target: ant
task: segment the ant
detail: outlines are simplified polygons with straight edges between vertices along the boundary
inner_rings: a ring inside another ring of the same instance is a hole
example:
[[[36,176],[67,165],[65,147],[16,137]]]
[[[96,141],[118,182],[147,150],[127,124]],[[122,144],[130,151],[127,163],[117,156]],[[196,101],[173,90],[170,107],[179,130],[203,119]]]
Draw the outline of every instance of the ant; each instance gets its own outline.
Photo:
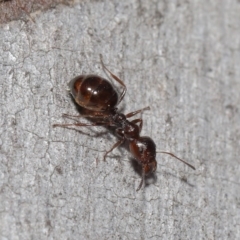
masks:
[[[135,111],[129,113],[125,115],[119,112],[117,107],[124,97],[127,89],[123,81],[113,74],[104,64],[102,59],[102,55],[100,55],[100,59],[103,69],[111,75],[111,77],[121,85],[123,89],[119,97],[110,82],[100,76],[94,75],[81,75],[74,78],[69,83],[70,92],[76,103],[84,109],[84,114],[82,116],[89,118],[93,118],[94,122],[92,123],[84,123],[78,122],[71,124],[54,124],[53,127],[85,126],[113,126],[120,140],[113,145],[111,149],[105,152],[104,157],[105,161],[107,154],[111,152],[125,141],[128,141],[130,151],[133,156],[142,167],[142,178],[137,191],[140,190],[145,180],[145,176],[155,172],[157,167],[156,154],[156,146],[153,140],[149,137],[140,135],[143,123],[142,119],[140,118],[130,121],[127,119],[134,116],[137,114],[150,109],[150,107],[148,107]],[[172,156],[195,170],[195,167],[183,160],[177,157],[173,154],[169,152],[161,152]],[[63,117],[81,117],[79,116],[73,116],[64,114]]]

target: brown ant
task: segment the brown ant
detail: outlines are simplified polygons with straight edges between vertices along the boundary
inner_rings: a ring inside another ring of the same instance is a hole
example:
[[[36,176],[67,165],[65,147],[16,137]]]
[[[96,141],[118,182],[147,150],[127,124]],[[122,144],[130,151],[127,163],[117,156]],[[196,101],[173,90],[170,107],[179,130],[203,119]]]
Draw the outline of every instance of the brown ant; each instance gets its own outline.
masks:
[[[113,126],[120,140],[112,146],[113,147],[104,154],[104,161],[106,158],[107,154],[120,145],[126,140],[128,141],[130,151],[133,156],[142,167],[142,178],[139,186],[136,191],[140,190],[145,180],[145,176],[155,172],[157,167],[156,156],[156,146],[154,142],[150,137],[144,136],[140,136],[143,122],[141,118],[130,121],[127,119],[145,110],[149,110],[150,106],[137,111],[131,112],[125,115],[118,112],[117,106],[122,100],[126,92],[126,87],[122,80],[117,77],[109,70],[105,66],[102,59],[102,54],[100,58],[103,69],[109,73],[113,79],[117,81],[123,88],[119,98],[118,95],[109,81],[97,75],[81,75],[76,77],[69,82],[70,93],[78,105],[79,105],[85,110],[82,116],[92,118],[94,119],[94,123],[89,123],[89,124],[78,122],[71,124],[54,124],[53,127],[85,126]],[[195,170],[193,166],[169,152],[161,152],[167,154],[168,154],[184,163]],[[65,117],[72,116],[64,114]]]

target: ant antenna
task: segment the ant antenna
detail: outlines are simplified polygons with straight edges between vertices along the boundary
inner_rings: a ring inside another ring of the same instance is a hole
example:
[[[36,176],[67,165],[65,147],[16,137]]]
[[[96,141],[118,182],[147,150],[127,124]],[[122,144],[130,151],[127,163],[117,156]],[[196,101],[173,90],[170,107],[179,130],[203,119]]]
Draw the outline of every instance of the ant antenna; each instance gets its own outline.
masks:
[[[121,102],[124,97],[127,90],[126,86],[122,80],[120,79],[109,70],[105,65],[103,61],[103,59],[102,54],[99,54],[102,67],[104,70],[106,72],[111,75],[111,77],[117,81],[123,88],[123,90],[119,98],[117,106],[120,102]]]
[[[161,151],[158,152],[161,153],[167,154],[177,159],[185,164],[194,170],[196,170],[194,166],[193,166],[187,162],[179,158],[173,154],[169,152]]]

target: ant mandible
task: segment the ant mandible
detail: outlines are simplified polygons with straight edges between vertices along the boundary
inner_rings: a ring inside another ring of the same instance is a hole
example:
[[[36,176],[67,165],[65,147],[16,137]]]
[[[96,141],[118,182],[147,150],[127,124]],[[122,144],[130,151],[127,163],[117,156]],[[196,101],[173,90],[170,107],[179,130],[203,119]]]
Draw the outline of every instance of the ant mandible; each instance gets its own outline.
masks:
[[[110,82],[100,76],[94,75],[81,75],[74,78],[69,83],[70,92],[76,103],[84,109],[84,114],[80,116],[94,119],[94,123],[84,123],[78,122],[71,124],[54,124],[53,127],[85,126],[113,126],[120,140],[112,146],[113,147],[104,154],[104,161],[107,156],[107,154],[111,152],[125,141],[128,141],[130,151],[133,156],[142,167],[142,178],[137,191],[140,190],[145,180],[145,176],[155,172],[157,167],[156,154],[156,146],[153,140],[149,137],[140,135],[143,123],[142,119],[140,118],[130,121],[127,119],[134,116],[137,114],[150,109],[150,106],[124,115],[118,111],[117,107],[124,97],[126,92],[126,87],[122,80],[113,74],[104,64],[102,59],[102,55],[100,55],[100,59],[103,69],[111,75],[111,77],[121,85],[123,89],[119,97]],[[190,167],[195,170],[195,167],[183,160],[177,157],[173,154],[169,152],[160,152],[163,153],[168,154],[189,166]],[[71,115],[64,114],[65,118]]]

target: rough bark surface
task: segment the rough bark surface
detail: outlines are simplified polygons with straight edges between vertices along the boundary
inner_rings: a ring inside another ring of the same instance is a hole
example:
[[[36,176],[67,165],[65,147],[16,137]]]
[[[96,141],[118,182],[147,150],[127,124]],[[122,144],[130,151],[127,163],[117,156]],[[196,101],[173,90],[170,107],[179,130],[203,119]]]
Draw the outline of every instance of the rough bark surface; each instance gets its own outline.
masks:
[[[240,123],[240,32],[240,5],[239,1],[164,1],[132,1],[80,1],[71,6],[61,5],[24,19],[13,21],[0,26],[1,45],[0,52],[1,97],[0,115],[0,239],[195,239],[240,239]],[[55,123],[72,122],[61,117],[62,113],[77,114],[76,108],[66,89],[68,81],[77,75],[93,73],[107,77],[101,68],[99,61],[100,52],[109,69],[122,78],[129,89],[120,107],[124,114],[150,105],[151,110],[144,112],[142,135],[153,137],[159,150],[170,151],[187,160],[197,168],[196,172],[167,155],[157,154],[158,167],[155,177],[148,178],[146,188],[136,192],[141,177],[126,147],[120,147],[109,154],[106,163],[102,161],[103,155],[117,140],[116,136],[105,128],[97,127],[73,130],[51,127]]]

